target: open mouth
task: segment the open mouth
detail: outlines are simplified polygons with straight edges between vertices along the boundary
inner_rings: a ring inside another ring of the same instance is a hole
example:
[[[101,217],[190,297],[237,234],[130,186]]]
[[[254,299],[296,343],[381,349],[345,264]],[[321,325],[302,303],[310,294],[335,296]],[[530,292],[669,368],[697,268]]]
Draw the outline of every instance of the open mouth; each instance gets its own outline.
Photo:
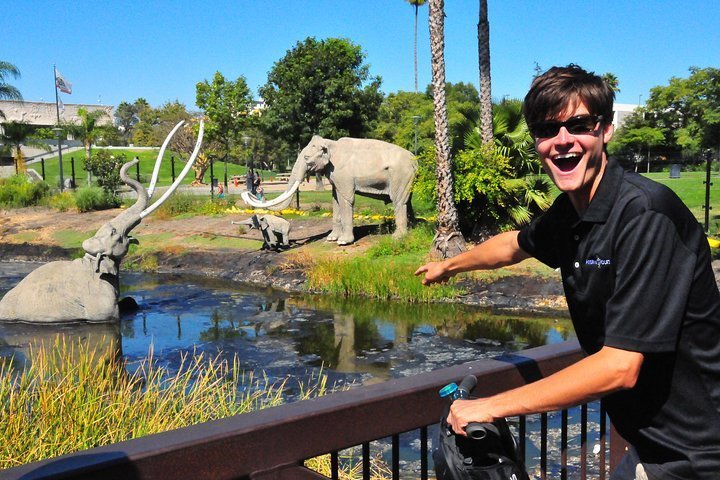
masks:
[[[552,159],[553,164],[562,172],[568,172],[574,169],[578,165],[582,158],[580,154],[571,153],[573,154],[562,154],[557,156]]]

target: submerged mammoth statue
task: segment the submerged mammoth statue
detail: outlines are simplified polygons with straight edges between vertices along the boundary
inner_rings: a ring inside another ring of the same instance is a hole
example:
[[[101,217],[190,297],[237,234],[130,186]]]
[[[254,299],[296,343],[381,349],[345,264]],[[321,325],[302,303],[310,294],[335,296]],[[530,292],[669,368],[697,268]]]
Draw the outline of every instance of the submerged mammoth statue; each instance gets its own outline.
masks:
[[[353,226],[353,207],[355,194],[384,200],[393,203],[396,226],[395,238],[407,232],[408,218],[412,213],[410,201],[412,186],[417,169],[417,163],[412,153],[398,146],[378,140],[366,139],[344,138],[334,141],[315,135],[309,143],[300,153],[295,163],[285,192],[273,200],[262,202],[248,192],[241,194],[244,201],[254,207],[281,210],[289,206],[293,194],[307,175],[313,173],[320,173],[326,176],[332,186],[333,204],[333,228],[327,240],[336,242],[341,245],[354,243]]]
[[[198,154],[202,142],[203,126],[201,122],[195,150],[172,186],[153,205],[147,206],[154,190],[165,148],[173,135],[184,122],[180,122],[168,136],[159,153],[147,191],[140,183],[126,176],[128,169],[136,164],[137,160],[124,164],[120,171],[121,180],[136,192],[138,197],[136,203],[101,227],[93,237],[83,241],[82,246],[86,253],[83,257],[72,261],[57,261],[45,264],[29,274],[0,300],[0,321],[14,321],[36,323],[54,323],[79,321],[102,322],[117,320],[119,316],[118,300],[119,294],[119,270],[121,259],[127,254],[130,244],[138,242],[130,236],[130,231],[140,223],[142,219],[160,206],[175,190],[189,171]]]

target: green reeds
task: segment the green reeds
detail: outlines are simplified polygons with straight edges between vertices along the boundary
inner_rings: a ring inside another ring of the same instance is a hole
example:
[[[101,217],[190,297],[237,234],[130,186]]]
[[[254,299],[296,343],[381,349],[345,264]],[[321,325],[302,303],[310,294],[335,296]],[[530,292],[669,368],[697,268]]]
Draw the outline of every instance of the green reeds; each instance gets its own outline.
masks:
[[[0,404],[2,419],[0,423],[0,468],[6,468],[85,449],[281,404],[285,382],[272,382],[266,377],[243,372],[237,359],[231,362],[201,354],[184,356],[178,371],[173,373],[153,359],[152,353],[130,374],[116,355],[91,347],[86,343],[72,343],[59,336],[53,344],[32,347],[28,354],[30,365],[23,368],[8,362],[0,366]],[[301,399],[326,394],[326,377],[322,375],[300,387]]]

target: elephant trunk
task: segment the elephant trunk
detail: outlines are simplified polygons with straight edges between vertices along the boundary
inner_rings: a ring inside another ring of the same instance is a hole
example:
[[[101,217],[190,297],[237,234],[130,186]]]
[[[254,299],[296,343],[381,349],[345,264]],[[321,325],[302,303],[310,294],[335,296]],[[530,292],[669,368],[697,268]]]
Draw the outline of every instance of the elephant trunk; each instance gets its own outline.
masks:
[[[137,196],[136,202],[130,207],[115,218],[111,222],[115,227],[123,236],[127,236],[132,229],[140,223],[141,219],[140,213],[147,207],[149,201],[149,197],[147,192],[143,185],[128,176],[127,171],[139,161],[134,160],[123,165],[120,170],[120,177],[122,181],[136,192]]]
[[[279,196],[271,200],[265,201],[260,201],[248,192],[243,192],[241,196],[246,203],[257,208],[263,208],[278,211],[288,208],[292,200],[292,196],[299,187],[300,183],[303,181],[307,171],[307,165],[303,159],[299,158],[296,162],[291,173],[288,183],[288,188]]]

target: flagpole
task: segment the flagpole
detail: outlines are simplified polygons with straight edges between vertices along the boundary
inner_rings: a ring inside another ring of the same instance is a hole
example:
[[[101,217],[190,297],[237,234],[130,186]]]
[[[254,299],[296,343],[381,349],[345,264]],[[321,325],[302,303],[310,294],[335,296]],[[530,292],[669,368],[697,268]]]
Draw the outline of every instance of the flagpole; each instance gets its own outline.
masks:
[[[59,161],[60,190],[62,193],[64,189],[63,168],[62,158],[61,137],[60,119],[59,102],[59,98],[57,84],[57,74],[56,67],[57,66],[53,65],[54,75],[54,83],[56,102],[56,107],[57,119],[58,127],[56,128],[57,132],[58,153]]]

